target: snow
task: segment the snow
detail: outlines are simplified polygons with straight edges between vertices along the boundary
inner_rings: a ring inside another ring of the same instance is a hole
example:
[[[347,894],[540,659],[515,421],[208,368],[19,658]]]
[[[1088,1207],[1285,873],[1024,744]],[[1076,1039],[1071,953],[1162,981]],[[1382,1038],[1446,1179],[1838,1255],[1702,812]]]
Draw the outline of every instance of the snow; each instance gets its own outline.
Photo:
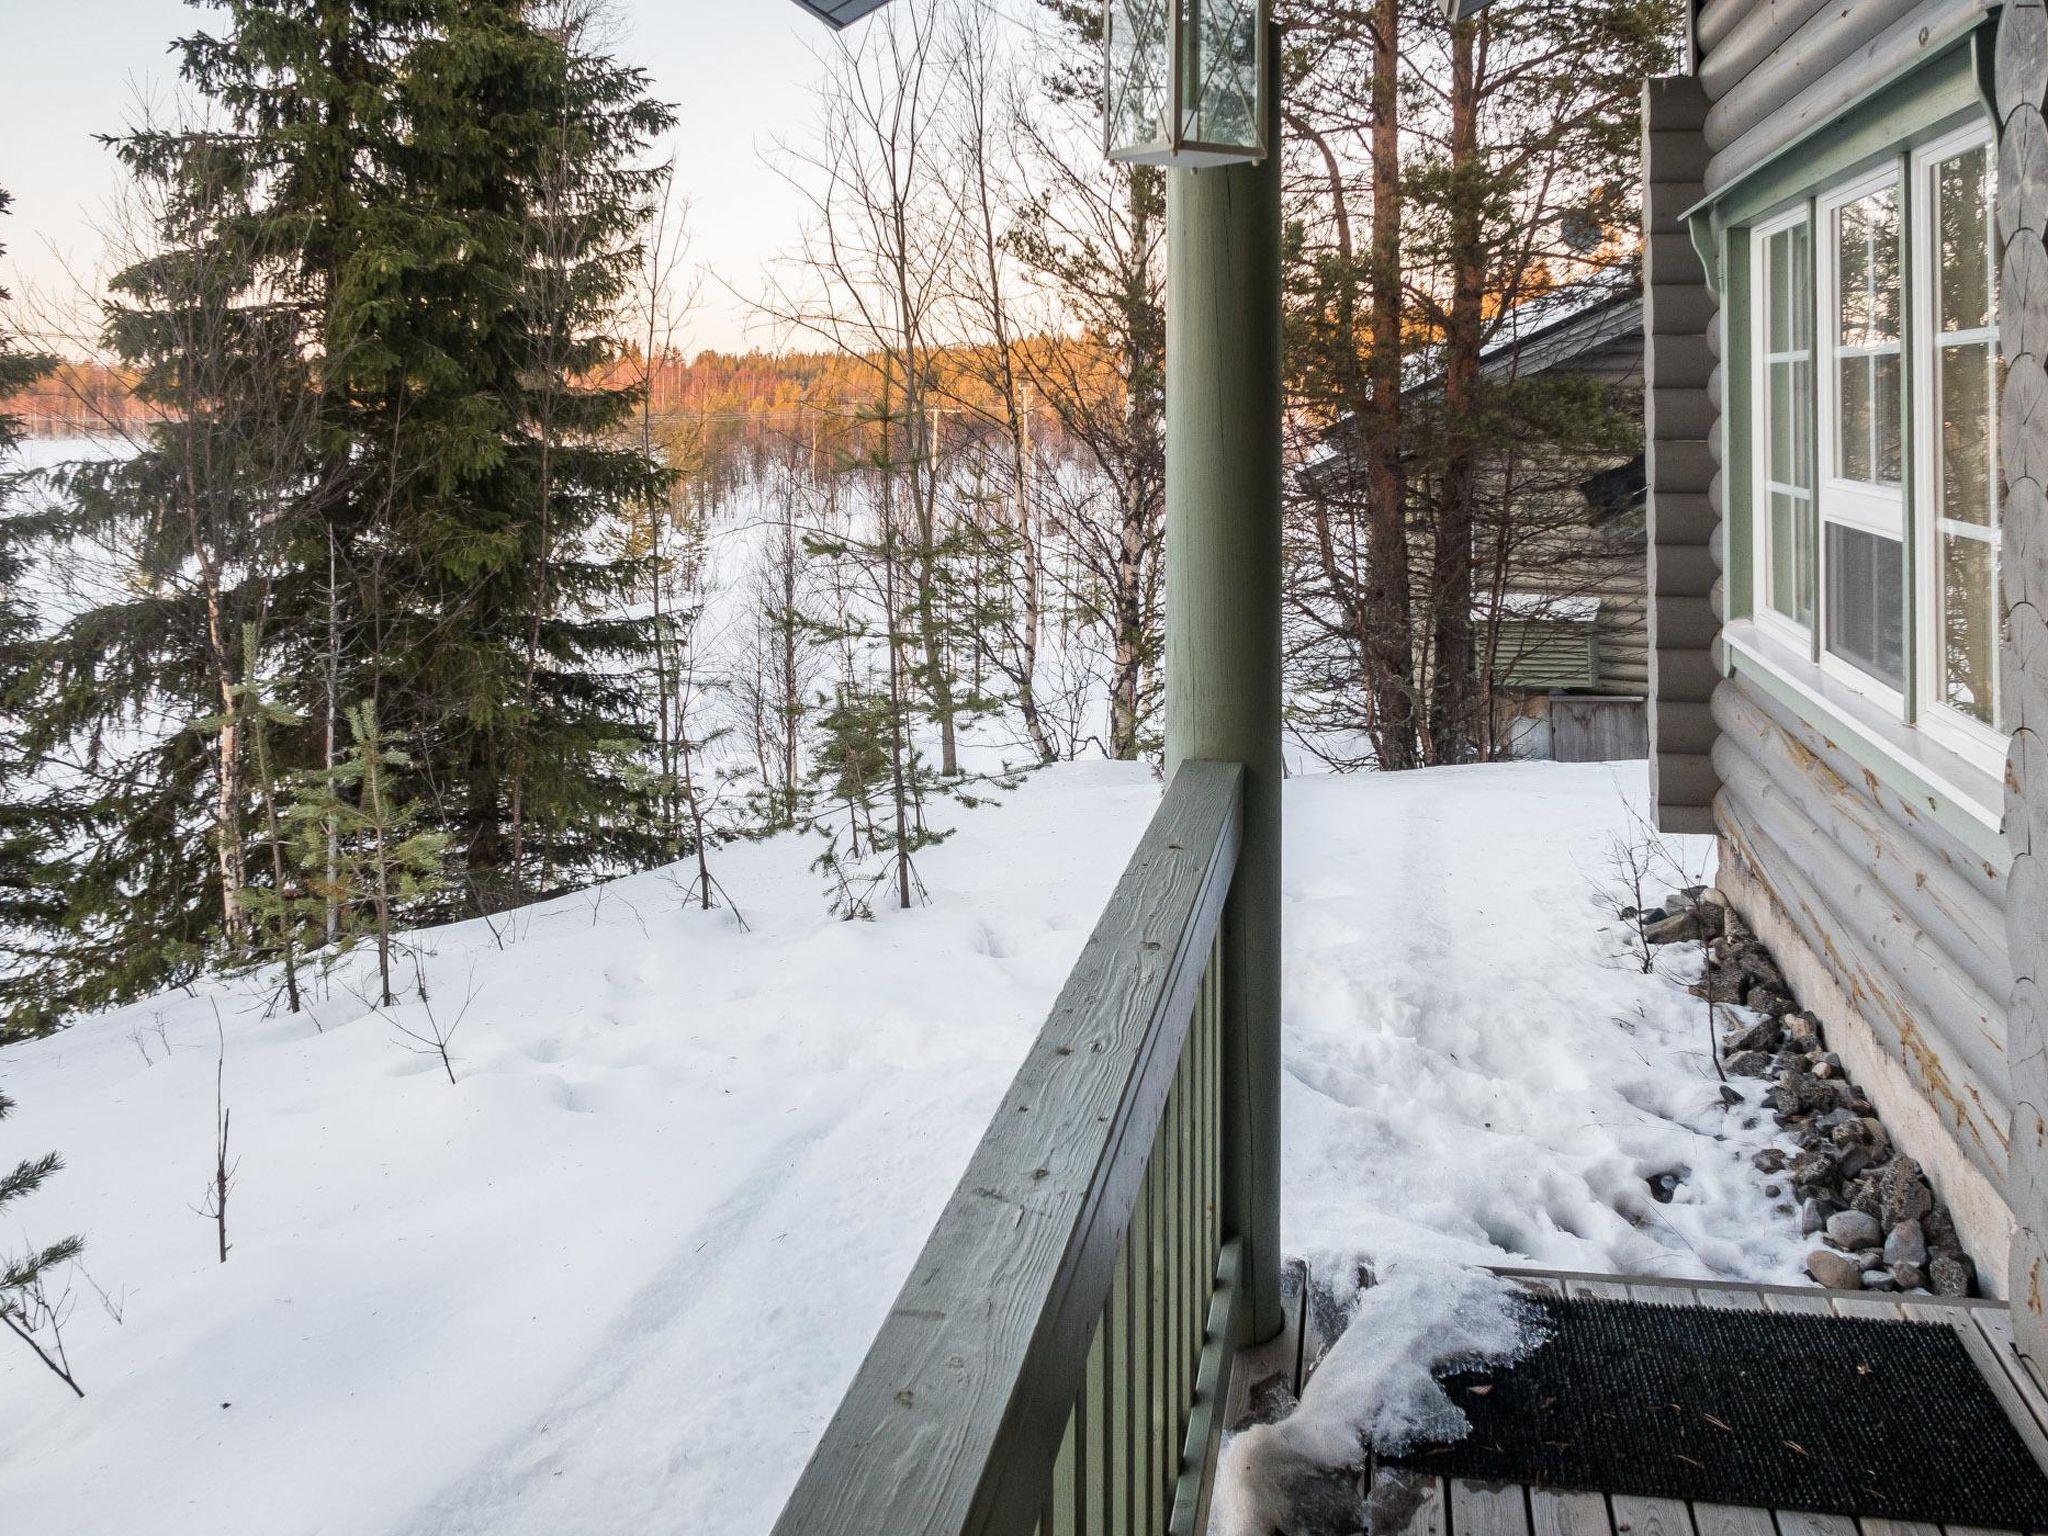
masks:
[[[121,1305],[118,1326],[80,1279],[67,1342],[89,1397],[77,1403],[23,1351],[0,1349],[0,1510],[37,1532],[182,1536],[765,1532],[844,1389],[1159,797],[1145,767],[1095,763],[1044,770],[920,860],[932,905],[848,925],[827,917],[809,840],[789,836],[724,850],[716,869],[748,923],[688,906],[680,877],[655,871],[505,918],[419,936],[427,1005],[410,995],[386,1017],[367,1005],[367,954],[338,970],[313,1020],[273,1012],[266,978],[217,981],[99,1016],[0,1056],[0,1078],[21,1107],[0,1132],[0,1158],[60,1147],[70,1167],[6,1214],[0,1249],[83,1231],[89,1276]],[[1645,793],[1643,766],[1522,764],[1381,776],[1297,777],[1288,786],[1285,1240],[1329,1278],[1369,1262],[1385,1284],[1363,1293],[1376,1321],[1333,1361],[1308,1448],[1427,1417],[1430,1353],[1504,1345],[1475,1263],[1793,1280],[1801,1245],[1747,1161],[1773,1134],[1753,1107],[1721,1108],[1703,1007],[1666,974],[1643,975],[1601,893],[1608,847]],[[238,1168],[225,1266],[198,1204],[212,1156],[217,1005]],[[428,1009],[455,1033],[455,1085],[396,1030],[426,1025]],[[1653,1200],[1649,1179],[1682,1175],[1670,1204]]]
[[[1320,1476],[1356,1463],[1361,1436],[1387,1455],[1463,1438],[1471,1423],[1438,1383],[1433,1372],[1479,1362],[1511,1363],[1544,1342],[1540,1320],[1507,1282],[1486,1271],[1426,1260],[1399,1260],[1369,1288],[1350,1288],[1350,1325],[1325,1356],[1294,1411],[1277,1423],[1255,1426],[1226,1443],[1211,1517],[1216,1536],[1265,1536],[1296,1523],[1307,1500],[1331,1496],[1356,1502],[1343,1480]],[[1356,1521],[1347,1519],[1336,1528],[1353,1529]]]

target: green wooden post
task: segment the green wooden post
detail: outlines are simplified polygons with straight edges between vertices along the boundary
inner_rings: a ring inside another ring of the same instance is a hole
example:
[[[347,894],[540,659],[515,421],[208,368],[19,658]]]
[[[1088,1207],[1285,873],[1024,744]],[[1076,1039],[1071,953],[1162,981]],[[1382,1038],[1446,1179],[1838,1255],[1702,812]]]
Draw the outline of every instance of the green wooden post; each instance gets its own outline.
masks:
[[[1237,761],[1245,767],[1243,845],[1223,924],[1225,1140],[1224,1236],[1244,1239],[1247,1342],[1262,1341],[1281,1331],[1279,1226],[1281,921],[1281,238],[1279,43],[1277,28],[1268,47],[1267,157],[1262,163],[1168,172],[1166,759],[1169,776],[1185,760]]]

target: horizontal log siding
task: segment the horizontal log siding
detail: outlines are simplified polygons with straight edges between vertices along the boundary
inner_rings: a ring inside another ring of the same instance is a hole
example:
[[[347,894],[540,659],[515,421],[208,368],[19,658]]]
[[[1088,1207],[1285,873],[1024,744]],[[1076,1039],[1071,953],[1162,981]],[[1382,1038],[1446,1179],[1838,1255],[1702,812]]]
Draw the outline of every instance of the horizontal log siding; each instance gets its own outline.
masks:
[[[1798,852],[1818,887],[1879,961],[1940,1056],[1960,1058],[2005,1098],[2005,947],[2002,909],[1985,891],[1929,857],[1916,823],[1894,819],[1859,777],[1845,777],[1772,716],[1738,678],[1724,684],[1715,697],[1715,714],[1722,730],[1715,749],[1726,802],[1737,803],[1782,846]]]
[[[1699,83],[1712,105],[1704,121],[1704,140],[1711,155],[1703,182],[1709,193],[1732,184],[1813,131],[1839,117],[1851,105],[1922,58],[1931,58],[1968,33],[1992,7],[1992,0],[1842,0],[1817,5],[1804,0],[1721,0],[1702,11]]]
[[[1643,117],[1645,258],[1644,351],[1648,557],[1651,600],[1647,678],[1651,742],[1651,790],[1658,826],[1677,833],[1712,830],[1713,772],[1701,727],[1713,680],[1694,663],[1718,632],[1713,593],[1718,572],[1707,546],[1714,525],[1708,502],[1714,467],[1707,437],[1714,409],[1709,390],[1714,361],[1708,338],[1716,322],[1712,294],[1679,216],[1700,195],[1699,137],[1707,105],[1695,79],[1676,77],[1646,82]]]
[[[2001,141],[1997,211],[2003,249],[1999,306],[2007,368],[2003,410],[2006,492],[2002,568],[2005,633],[2003,660],[2004,708],[2015,729],[2007,768],[2006,834],[2012,849],[2007,922],[2014,979],[2009,999],[2014,1100],[2012,1204],[2018,1222],[2010,1254],[2014,1325],[2022,1349],[2034,1362],[2048,1360],[2048,1000],[2042,986],[2048,979],[2048,408],[2048,198],[2048,11],[2039,0],[2014,0],[2001,15],[1995,55],[1995,80]]]

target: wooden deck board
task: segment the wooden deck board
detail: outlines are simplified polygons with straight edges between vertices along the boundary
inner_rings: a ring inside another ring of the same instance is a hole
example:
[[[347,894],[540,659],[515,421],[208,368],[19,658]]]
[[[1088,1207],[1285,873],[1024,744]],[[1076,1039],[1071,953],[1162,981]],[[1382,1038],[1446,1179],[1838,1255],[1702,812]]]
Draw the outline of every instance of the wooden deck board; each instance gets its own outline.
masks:
[[[1856,1520],[1847,1516],[1800,1511],[1775,1511],[1774,1516],[1779,1536],[1858,1536]]]
[[[1776,1536],[1771,1512],[1765,1509],[1717,1504],[1694,1503],[1691,1509],[1697,1536]]]
[[[1694,1536],[1689,1507],[1681,1500],[1615,1494],[1610,1499],[1616,1536]]]
[[[1586,1491],[1530,1488],[1529,1498],[1533,1536],[1614,1536],[1612,1518],[1605,1495]]]
[[[1471,1479],[1454,1478],[1449,1480],[1452,1531],[1459,1536],[1532,1536],[1526,1489],[1518,1484],[1483,1482]]]
[[[1369,1477],[1369,1507],[1372,1519],[1372,1536],[1448,1536],[1449,1503],[1445,1480],[1417,1472],[1375,1464]]]

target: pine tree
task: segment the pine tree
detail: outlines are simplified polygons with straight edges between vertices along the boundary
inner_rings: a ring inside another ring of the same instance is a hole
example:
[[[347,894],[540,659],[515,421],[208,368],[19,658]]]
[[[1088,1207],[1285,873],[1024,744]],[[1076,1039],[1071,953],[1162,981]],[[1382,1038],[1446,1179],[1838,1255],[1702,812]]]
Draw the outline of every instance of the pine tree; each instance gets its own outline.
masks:
[[[31,1249],[10,1259],[0,1259],[0,1323],[79,1396],[84,1397],[65,1356],[61,1333],[63,1303],[48,1296],[45,1281],[51,1271],[77,1258],[84,1246],[82,1237],[73,1235],[39,1249]],[[55,1152],[19,1162],[10,1173],[0,1174],[0,1210],[35,1192],[64,1165]],[[0,1120],[4,1120],[14,1107],[12,1100],[0,1092]]]
[[[26,517],[12,513],[9,494],[21,476],[3,468],[21,440],[21,424],[16,417],[0,411],[0,936],[0,949],[11,962],[0,980],[0,1038],[42,1032],[61,1008],[63,985],[49,961],[51,935],[64,917],[63,876],[57,829],[46,795],[35,785],[26,751],[21,713],[23,687],[33,665],[39,625],[23,584],[28,571]],[[0,323],[0,400],[5,400],[55,370],[55,358],[24,350]],[[0,215],[8,209],[9,195],[0,189]],[[0,288],[0,305],[10,297]]]

